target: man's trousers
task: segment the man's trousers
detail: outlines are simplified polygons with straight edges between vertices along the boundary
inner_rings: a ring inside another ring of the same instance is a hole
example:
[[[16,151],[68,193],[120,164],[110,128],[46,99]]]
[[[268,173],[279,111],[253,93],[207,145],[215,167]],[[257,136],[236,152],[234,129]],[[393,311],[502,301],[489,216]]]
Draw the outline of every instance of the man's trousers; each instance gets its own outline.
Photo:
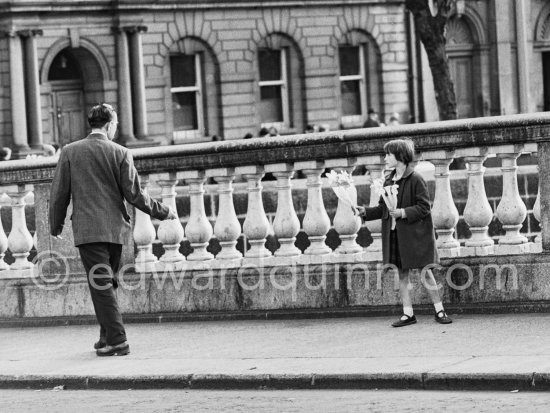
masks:
[[[100,325],[100,338],[105,338],[107,345],[116,345],[126,341],[126,335],[116,296],[116,289],[118,285],[116,279],[116,274],[119,269],[122,249],[122,245],[109,243],[100,242],[96,243],[83,244],[78,246],[81,258],[87,277],[93,304],[97,320]]]

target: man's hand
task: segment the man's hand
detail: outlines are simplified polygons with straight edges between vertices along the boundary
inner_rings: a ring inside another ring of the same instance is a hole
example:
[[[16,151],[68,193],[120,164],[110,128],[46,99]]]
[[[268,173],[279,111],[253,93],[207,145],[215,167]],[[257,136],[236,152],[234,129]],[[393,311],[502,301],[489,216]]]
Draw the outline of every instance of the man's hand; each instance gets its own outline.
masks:
[[[169,208],[169,212],[166,218],[164,219],[169,220],[175,220],[179,219],[179,218],[176,212],[171,208]]]

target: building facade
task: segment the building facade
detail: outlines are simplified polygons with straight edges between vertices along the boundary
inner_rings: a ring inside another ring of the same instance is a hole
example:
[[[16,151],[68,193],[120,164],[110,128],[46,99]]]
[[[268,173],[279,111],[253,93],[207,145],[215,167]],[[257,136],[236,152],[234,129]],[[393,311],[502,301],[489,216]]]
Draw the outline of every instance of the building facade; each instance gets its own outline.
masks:
[[[390,114],[398,112],[402,122],[438,119],[428,64],[415,35],[411,16],[405,10],[404,1],[350,0],[339,2],[325,0],[221,1],[212,0],[188,1],[103,0],[85,1],[18,0],[0,2],[0,136],[0,145],[12,147],[19,157],[41,149],[44,143],[63,145],[86,135],[86,109],[97,102],[111,102],[119,113],[119,141],[130,147],[191,143],[222,139],[238,139],[251,132],[255,137],[261,127],[274,127],[282,134],[303,133],[308,124],[323,124],[333,129],[362,127],[369,108],[375,108],[384,120]],[[550,5],[544,0],[459,0],[448,28],[448,53],[457,91],[459,117],[480,116],[550,110]]]

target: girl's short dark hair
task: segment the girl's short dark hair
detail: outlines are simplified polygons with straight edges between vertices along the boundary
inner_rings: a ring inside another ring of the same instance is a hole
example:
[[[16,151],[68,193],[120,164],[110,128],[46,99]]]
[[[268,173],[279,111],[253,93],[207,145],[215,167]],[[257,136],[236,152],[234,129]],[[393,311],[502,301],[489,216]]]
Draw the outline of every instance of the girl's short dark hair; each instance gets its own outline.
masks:
[[[91,128],[101,128],[107,123],[112,121],[114,116],[114,110],[112,106],[108,104],[104,103],[102,104],[97,104],[91,108],[88,114],[88,122]]]
[[[414,160],[414,142],[410,139],[397,139],[387,142],[384,146],[384,152],[387,154],[392,154],[395,156],[396,160],[402,162],[407,165]]]

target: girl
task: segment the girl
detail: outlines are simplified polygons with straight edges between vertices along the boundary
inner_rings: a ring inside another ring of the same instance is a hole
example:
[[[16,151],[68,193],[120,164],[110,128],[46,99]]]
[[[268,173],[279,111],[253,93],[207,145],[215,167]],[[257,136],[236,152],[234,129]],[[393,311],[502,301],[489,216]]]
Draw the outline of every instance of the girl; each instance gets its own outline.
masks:
[[[384,144],[386,169],[394,169],[386,179],[384,186],[398,184],[397,208],[389,210],[381,196],[379,205],[374,207],[358,207],[359,213],[365,220],[382,219],[383,260],[385,264],[393,264],[398,268],[400,281],[400,292],[403,303],[403,314],[400,319],[392,324],[393,327],[401,327],[416,323],[409,291],[409,270],[417,268],[422,269],[426,277],[427,287],[435,308],[435,319],[438,323],[447,324],[452,322],[445,312],[441,301],[433,274],[426,266],[439,263],[439,259],[435,245],[435,235],[430,210],[430,205],[427,186],[423,178],[414,169],[410,164],[413,160],[414,154],[414,143],[409,139],[397,139]],[[392,216],[396,221],[395,229],[391,230],[392,222]]]

